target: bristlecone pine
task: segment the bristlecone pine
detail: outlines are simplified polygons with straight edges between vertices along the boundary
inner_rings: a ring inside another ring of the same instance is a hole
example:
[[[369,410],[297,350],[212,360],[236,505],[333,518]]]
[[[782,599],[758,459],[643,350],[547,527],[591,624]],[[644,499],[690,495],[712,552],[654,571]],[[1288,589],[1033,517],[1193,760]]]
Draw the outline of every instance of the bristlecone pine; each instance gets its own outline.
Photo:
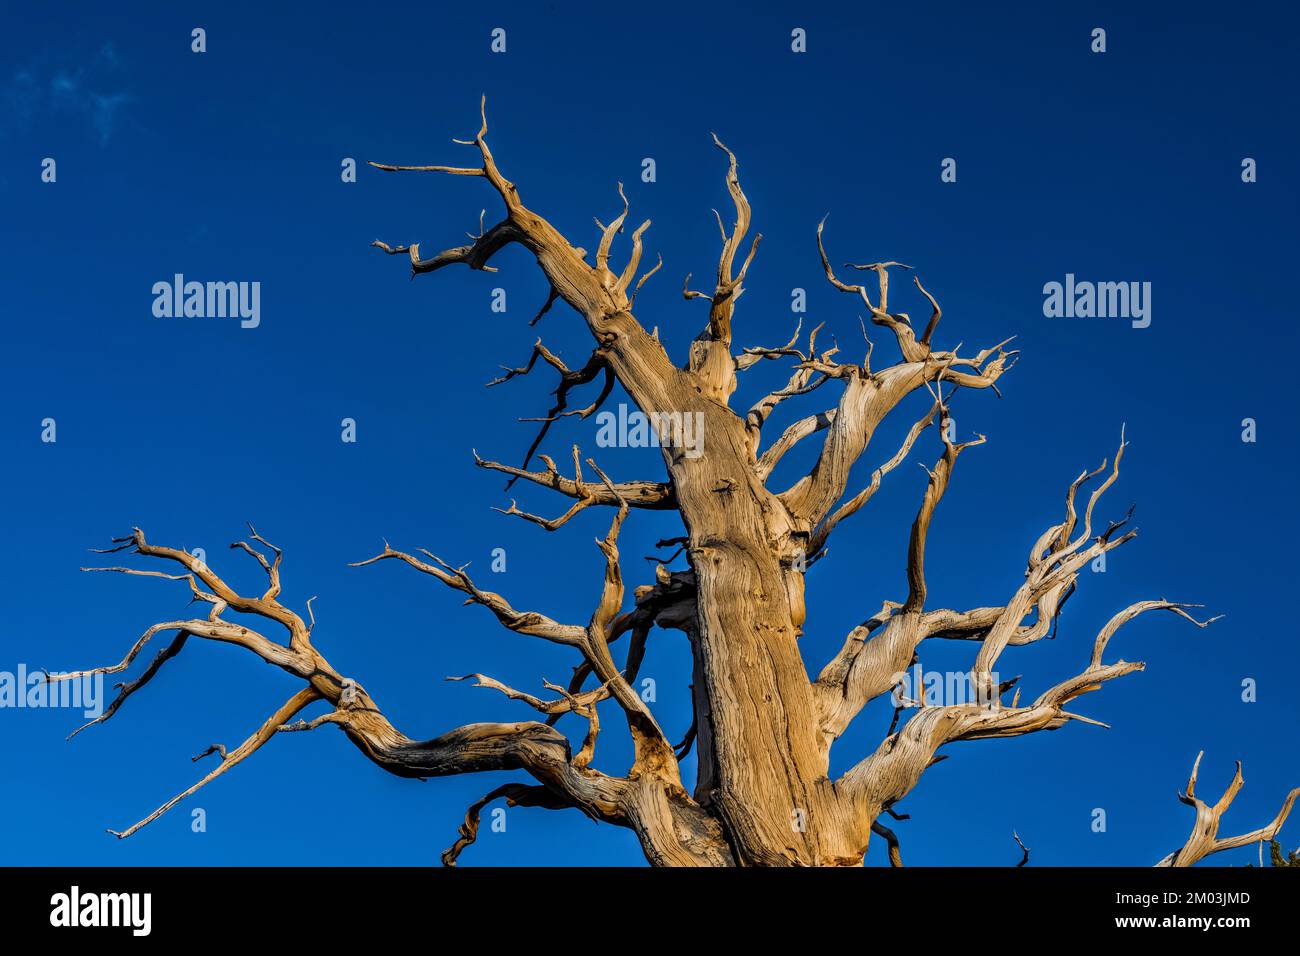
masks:
[[[532,782],[501,785],[470,807],[457,840],[441,857],[449,866],[475,837],[481,808],[496,798],[521,807],[570,808],[635,832],[650,864],[679,866],[861,865],[872,833],[886,841],[892,865],[902,865],[898,841],[880,817],[891,814],[949,742],[1022,735],[1089,720],[1067,709],[1076,698],[1144,665],[1106,656],[1118,628],[1148,610],[1167,610],[1203,628],[1183,603],[1151,599],[1119,611],[1097,635],[1085,667],[1024,703],[993,675],[1003,649],[1048,636],[1084,565],[1134,537],[1122,520],[1094,530],[1093,508],[1118,476],[1123,440],[1112,464],[1080,475],[1065,491],[1064,517],[1031,543],[1023,585],[1003,604],[964,610],[928,608],[924,562],[928,529],[960,455],[984,437],[957,444],[951,440],[947,402],[956,389],[991,390],[1016,356],[1001,344],[966,356],[931,346],[942,310],[917,279],[914,283],[933,311],[919,335],[906,314],[888,311],[891,261],[852,267],[875,273],[877,291],[837,278],[816,231],[826,277],[835,288],[859,299],[874,324],[892,335],[902,359],[882,369],[839,361],[834,348],[817,351],[815,329],[803,349],[798,331],[784,347],[732,349],[732,314],[760,240],[757,235],[741,255],[752,217],[732,153],[721,144],[735,220],[723,233],[716,283],[709,293],[684,287],[685,298],[708,301],[708,319],[680,368],[632,313],[636,293],[658,265],[637,279],[647,222],[635,229],[622,271],[611,269],[611,248],[627,217],[628,206],[603,230],[593,261],[528,206],[488,150],[484,111],[476,167],[371,165],[383,170],[437,172],[485,179],[504,203],[505,217],[468,243],[423,259],[418,246],[373,245],[392,255],[407,255],[415,275],[458,264],[486,271],[495,252],[514,242],[532,252],[551,287],[543,312],[560,298],[585,320],[596,345],[584,367],[572,370],[539,342],[520,376],[542,359],[560,374],[556,404],[520,468],[477,458],[478,465],[549,489],[573,501],[563,516],[548,520],[511,506],[508,512],[554,530],[585,508],[610,508],[603,587],[589,623],[568,625],[514,606],[426,551],[422,557],[389,548],[359,564],[396,560],[467,596],[520,636],[570,646],[581,659],[570,684],[536,697],[478,673],[468,677],[546,715],[543,721],[468,724],[427,740],[412,739],[391,724],[365,687],[335,670],[313,645],[310,600],[306,620],[280,602],[281,551],[250,528],[250,540],[232,544],[258,562],[270,581],[260,597],[237,594],[216,572],[186,550],[151,544],[139,528],[107,548],[164,560],[181,573],[119,567],[91,569],[185,581],[194,600],[211,606],[206,617],[165,621],[148,628],[119,664],[49,679],[124,672],[155,634],[171,633],[171,641],[91,724],[108,719],[193,637],[238,645],[305,684],[237,748],[210,747],[221,762],[199,782],[116,836],[127,837],[282,733],[335,725],[371,761],[397,776],[417,778],[500,770],[523,770]],[[937,421],[943,446],[911,527],[903,601],[890,601],[847,636],[839,652],[811,679],[797,643],[805,621],[804,573],[817,561],[837,524],[861,509],[926,428]],[[668,480],[614,482],[589,458],[586,478],[575,446],[571,478],[543,454],[541,470],[528,470],[546,428],[566,407],[569,390],[601,378],[597,401],[575,414],[588,417],[618,382],[652,422],[690,414],[703,423],[703,455],[689,456],[678,443],[662,448]],[[828,775],[830,748],[867,703],[894,690],[924,640],[971,641],[975,654],[970,676],[977,702],[938,707],[904,700],[911,717],[837,780]],[[694,725],[684,741],[674,746],[634,686],[648,633],[655,627],[684,631],[693,649]],[[683,546],[691,567],[678,573],[659,567],[654,582],[637,588],[628,611],[617,548],[618,532],[630,509],[676,510],[687,533],[661,546]],[[1182,800],[1197,810],[1192,836],[1159,865],[1188,866],[1216,851],[1274,838],[1300,789],[1290,793],[1272,824],[1239,837],[1218,838],[1219,819],[1242,784],[1241,771],[1214,807],[1195,797],[1195,770]],[[850,468],[864,454],[881,419],[918,388],[928,390],[934,404],[862,490],[848,494]],[[594,768],[598,703],[611,697],[624,715],[636,758],[625,776],[610,776]],[[791,362],[789,381],[740,414],[728,406],[739,373],[765,360]],[[832,383],[839,395],[832,407],[800,419],[764,443],[763,426],[777,405]],[[792,447],[817,435],[821,451],[809,472],[784,490],[768,487],[773,468]],[[229,610],[283,627],[288,640],[277,640],[223,617]],[[578,751],[553,725],[569,713],[588,725]],[[678,765],[693,745],[699,767],[693,794],[683,787]],[[293,718],[319,700],[333,709],[309,721]],[[1086,483],[1104,474],[1084,505],[1075,498]],[[626,654],[621,669],[612,654],[623,637]]]

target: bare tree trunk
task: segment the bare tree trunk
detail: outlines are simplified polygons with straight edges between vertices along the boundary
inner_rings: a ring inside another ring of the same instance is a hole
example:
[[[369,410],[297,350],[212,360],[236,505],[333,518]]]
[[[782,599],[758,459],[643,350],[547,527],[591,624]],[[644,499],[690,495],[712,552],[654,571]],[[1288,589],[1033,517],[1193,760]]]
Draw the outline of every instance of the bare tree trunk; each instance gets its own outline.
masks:
[[[1148,610],[1168,610],[1198,625],[1182,602],[1146,601],[1123,610],[1096,636],[1088,665],[1024,705],[994,670],[1001,653],[1051,634],[1085,564],[1132,539],[1123,519],[1094,535],[1093,508],[1117,477],[1122,450],[1080,514],[1075,495],[1107,467],[1083,473],[1067,488],[1064,518],[1042,534],[1029,551],[1024,582],[1005,603],[966,610],[928,609],[925,557],[927,533],[962,452],[985,439],[955,443],[947,403],[956,389],[991,390],[1016,358],[1005,342],[969,356],[930,345],[943,312],[932,294],[913,280],[932,313],[918,338],[906,313],[889,311],[889,274],[911,268],[892,261],[845,267],[875,273],[876,294],[837,277],[816,229],[822,268],[833,287],[855,297],[898,347],[900,362],[874,371],[870,342],[862,363],[842,362],[799,327],[785,346],[732,349],[732,318],[761,237],[755,236],[738,266],[752,218],[734,155],[721,144],[735,219],[729,231],[719,216],[722,246],[712,292],[683,288],[684,299],[708,302],[708,318],[680,368],[632,313],[637,292],[659,265],[638,276],[647,221],[633,232],[627,263],[617,274],[610,267],[611,248],[627,217],[628,205],[602,232],[593,263],[524,202],[491,156],[484,112],[475,167],[373,165],[385,170],[430,172],[486,179],[505,205],[506,217],[465,244],[424,259],[418,245],[377,248],[408,257],[415,275],[458,264],[482,271],[504,246],[517,243],[532,252],[552,289],[537,318],[561,299],[581,316],[596,343],[585,365],[573,370],[538,341],[527,363],[489,384],[532,373],[539,358],[561,376],[555,402],[519,467],[476,457],[479,466],[552,491],[573,502],[561,516],[547,519],[512,505],[503,512],[554,531],[587,507],[613,508],[599,600],[587,624],[564,624],[480,588],[461,567],[388,547],[359,565],[398,560],[491,611],[505,629],[577,652],[575,679],[539,698],[478,673],[465,677],[545,716],[545,721],[468,724],[430,739],[412,739],[392,725],[362,684],[337,672],[312,644],[312,624],[279,601],[281,551],[257,534],[232,546],[258,561],[269,581],[261,597],[242,596],[211,568],[183,550],[153,545],[138,528],[107,548],[161,560],[180,573],[120,567],[91,569],[186,582],[192,599],[210,607],[207,617],[164,621],[148,629],[119,664],[49,679],[124,672],[155,635],[171,632],[173,639],[92,724],[106,720],[193,637],[235,645],[286,671],[304,685],[237,748],[212,745],[221,762],[206,777],[118,836],[126,837],[284,732],[338,726],[367,759],[397,776],[419,778],[497,770],[522,770],[533,782],[500,786],[472,805],[443,861],[451,866],[477,836],[479,813],[492,800],[545,809],[572,809],[636,832],[649,863],[680,866],[860,865],[873,832],[887,840],[890,863],[903,865],[899,839],[879,818],[910,793],[947,743],[1005,737],[1096,721],[1064,708],[1105,682],[1142,669],[1143,664],[1102,659],[1118,627]],[[903,600],[887,600],[846,638],[842,649],[811,678],[798,644],[805,623],[804,580],[840,523],[861,509],[936,419],[942,444],[910,533]],[[943,705],[895,698],[910,718],[836,781],[828,776],[831,748],[867,703],[892,692],[925,640],[965,640],[977,644],[970,676],[977,700]],[[667,480],[614,481],[573,446],[573,478],[539,449],[552,424],[564,415],[590,416],[618,382],[659,429]],[[654,628],[683,630],[692,644],[694,723],[688,738],[674,747],[633,687],[649,634]],[[684,524],[683,544],[691,570],[657,569],[654,582],[637,588],[627,611],[617,541],[623,521],[632,509],[676,510]],[[849,494],[850,468],[871,449],[876,428],[910,393],[927,390],[934,403],[862,490]],[[605,701],[617,707],[634,745],[634,765],[620,778],[593,767]],[[729,406],[739,374],[767,361],[792,363],[787,382],[740,414]],[[840,390],[831,406],[798,419],[765,443],[762,429],[779,405],[831,384]],[[1164,863],[1182,866],[1240,841],[1216,841],[1218,814],[1198,802],[1198,825],[1191,842]],[[777,463],[797,443],[821,435],[821,449],[811,470],[784,490],[768,486]],[[604,381],[595,402],[568,412],[569,392],[599,379]],[[699,764],[694,795],[682,786],[681,763],[693,747]],[[564,716],[586,721],[579,747],[553,725]],[[249,626],[262,621],[285,629],[286,641],[272,640]],[[320,702],[330,709],[310,720],[293,718]],[[706,441],[702,449],[688,442],[688,421]],[[627,651],[621,668],[612,653],[625,636]],[[1272,826],[1259,832],[1277,833],[1295,794]],[[228,622],[226,612],[244,615],[247,625]]]

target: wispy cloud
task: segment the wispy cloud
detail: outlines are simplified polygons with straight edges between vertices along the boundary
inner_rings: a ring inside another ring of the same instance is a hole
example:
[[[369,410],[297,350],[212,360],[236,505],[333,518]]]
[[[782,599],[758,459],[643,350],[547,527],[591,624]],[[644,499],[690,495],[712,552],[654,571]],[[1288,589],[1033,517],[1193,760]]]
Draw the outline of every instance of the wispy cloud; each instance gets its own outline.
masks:
[[[96,53],[79,64],[51,63],[48,56],[14,73],[2,92],[10,119],[26,127],[46,112],[80,117],[88,123],[102,146],[110,140],[123,107],[133,98],[121,85],[119,58],[114,45],[109,41]]]

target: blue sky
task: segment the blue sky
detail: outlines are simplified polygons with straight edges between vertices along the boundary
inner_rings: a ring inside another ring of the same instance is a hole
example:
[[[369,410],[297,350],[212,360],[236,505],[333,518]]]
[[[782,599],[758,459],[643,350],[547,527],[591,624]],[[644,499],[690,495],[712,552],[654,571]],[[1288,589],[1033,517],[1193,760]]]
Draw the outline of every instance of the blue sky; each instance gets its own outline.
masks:
[[[546,286],[525,252],[508,249],[495,276],[455,269],[409,282],[404,264],[367,247],[372,239],[450,247],[500,206],[479,180],[361,171],[357,183],[340,182],[341,160],[460,164],[486,92],[494,154],[527,203],[589,249],[626,183],[634,220],[649,216],[648,257],[665,256],[636,310],[680,358],[705,309],[679,295],[684,273],[707,276],[717,263],[715,208],[727,202],[713,130],[736,152],[762,243],[736,316],[737,345],[783,343],[792,329],[791,288],[807,289],[808,314],[855,357],[862,347],[855,303],[825,284],[812,238],[823,214],[833,260],[910,262],[946,309],[937,344],[975,349],[1015,334],[1023,357],[993,394],[963,395],[955,408],[960,434],[986,433],[989,443],[964,455],[930,537],[930,602],[937,607],[1002,603],[1020,581],[1029,544],[1058,516],[1068,480],[1114,452],[1122,422],[1132,442],[1103,518],[1135,504],[1140,537],[1083,580],[1054,641],[1009,651],[1000,664],[1034,694],[1085,665],[1096,629],[1118,608],[1151,596],[1201,602],[1226,619],[1201,632],[1170,616],[1145,616],[1120,633],[1112,653],[1149,664],[1077,705],[1114,729],[1077,725],[1016,740],[958,744],[901,806],[912,818],[896,826],[909,864],[1013,864],[1015,828],[1042,864],[1149,864],[1183,841],[1192,816],[1174,797],[1203,748],[1202,788],[1217,795],[1240,757],[1247,781],[1224,830],[1261,826],[1299,779],[1300,656],[1285,605],[1293,592],[1295,384],[1292,380],[1297,134],[1279,105],[1295,88],[1295,16],[1262,6],[1011,5],[769,5],[742,14],[667,3],[631,9],[585,4],[286,8],[237,4],[10,7],[0,34],[0,194],[6,265],[0,272],[0,431],[7,545],[0,553],[0,667],[73,668],[115,661],[149,624],[186,614],[183,584],[78,572],[91,549],[139,524],[154,542],[205,549],[218,572],[252,590],[261,572],[227,547],[250,521],[285,550],[284,599],[300,610],[317,594],[315,643],[337,668],[360,679],[407,734],[428,737],[473,720],[529,720],[525,706],[441,678],[481,670],[524,690],[569,675],[569,653],[510,634],[430,580],[397,566],[346,567],[390,542],[470,566],[518,605],[583,623],[597,594],[606,514],[586,514],[555,535],[489,510],[509,503],[499,481],[473,468],[471,450],[506,461],[522,455],[555,380],[542,373],[485,391],[501,364],[521,364],[537,335],[575,366],[591,349],[582,323],[562,306],[528,329]],[[65,744],[76,713],[0,709],[2,864],[434,864],[471,802],[507,775],[415,782],[386,777],[332,729],[283,737],[127,842],[110,838],[205,772],[187,759],[213,742],[238,743],[297,688],[289,677],[232,648],[195,642],[110,721]],[[856,623],[902,591],[906,535],[925,477],[908,463],[837,536],[810,578],[804,657],[817,670]],[[462,864],[642,863],[634,837],[571,812],[510,810],[505,834],[484,833]],[[261,282],[261,324],[153,317],[151,286],[180,272],[193,279]],[[1152,282],[1152,323],[1043,317],[1043,283],[1080,279]],[[655,678],[660,718],[675,736],[689,725],[689,652],[678,632],[655,633],[642,675]],[[595,448],[593,426],[563,421],[543,448],[560,457],[575,440],[617,479],[662,477],[657,452]],[[650,579],[653,541],[678,530],[668,517],[634,513],[620,542],[630,586]],[[877,701],[836,747],[837,772],[875,747],[891,716]],[[859,468],[863,482],[925,405],[920,398],[881,432]],[[628,749],[611,719],[597,749],[597,765],[621,773]],[[926,669],[964,669],[974,646],[923,647]],[[732,404],[747,405],[782,373],[764,362]],[[558,515],[564,500],[521,489],[521,507]],[[793,454],[777,475],[792,481],[809,460]],[[508,550],[507,574],[487,570],[495,547]],[[1089,52],[1092,28],[1107,29],[1107,53]],[[191,28],[207,29],[207,53],[190,52]],[[792,28],[807,29],[808,53],[790,52]],[[507,53],[488,51],[492,28],[507,30]],[[358,421],[358,443],[340,442],[342,418]],[[1242,158],[1258,160],[1258,183],[1241,182]],[[57,159],[57,183],[40,182],[42,158]],[[957,159],[957,183],[939,181],[943,158]],[[57,420],[57,443],[41,443],[42,419]],[[192,808],[206,810],[207,832],[190,832]],[[657,182],[639,180],[643,158],[656,159]],[[489,309],[495,287],[506,289],[507,313]],[[1246,417],[1258,421],[1258,442],[1240,440]],[[1258,681],[1258,701],[1241,701],[1243,679]],[[1107,810],[1107,832],[1092,832],[1093,808]],[[938,454],[930,433],[914,460]]]

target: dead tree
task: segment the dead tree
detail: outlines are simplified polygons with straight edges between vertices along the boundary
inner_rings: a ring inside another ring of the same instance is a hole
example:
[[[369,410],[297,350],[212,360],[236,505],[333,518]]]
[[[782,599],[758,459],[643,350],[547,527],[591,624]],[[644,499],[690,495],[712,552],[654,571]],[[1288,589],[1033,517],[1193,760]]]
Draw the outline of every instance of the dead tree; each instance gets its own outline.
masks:
[[[527,364],[502,378],[529,373],[540,358],[561,376],[555,405],[519,467],[477,457],[478,466],[551,490],[572,503],[553,520],[511,507],[505,511],[554,531],[586,508],[609,509],[613,518],[603,541],[604,575],[587,623],[562,623],[478,586],[464,570],[428,553],[385,549],[359,565],[398,561],[488,609],[509,631],[569,648],[579,659],[573,682],[540,698],[478,673],[468,678],[544,715],[545,720],[467,724],[430,739],[411,738],[392,724],[364,685],[338,672],[314,646],[309,601],[306,620],[280,601],[281,551],[256,533],[232,546],[260,564],[269,582],[261,596],[238,594],[217,572],[184,550],[152,544],[139,528],[107,548],[163,560],[178,573],[120,567],[95,569],[181,581],[209,613],[150,626],[119,664],[61,677],[125,671],[153,637],[166,632],[172,640],[92,724],[107,720],[193,637],[236,645],[289,673],[303,685],[245,741],[226,753],[204,779],[117,836],[128,836],[283,732],[335,726],[373,763],[398,776],[420,778],[498,770],[522,770],[531,781],[498,787],[472,806],[444,862],[450,864],[475,837],[480,809],[490,800],[551,809],[570,808],[636,832],[647,859],[657,865],[860,865],[873,832],[889,842],[891,863],[902,865],[897,837],[879,820],[912,790],[946,745],[959,741],[1012,737],[1094,720],[1072,710],[1078,697],[1144,667],[1107,654],[1118,628],[1146,611],[1165,610],[1202,627],[1183,602],[1148,600],[1119,611],[1097,635],[1083,667],[1025,702],[995,675],[1004,650],[1033,643],[1051,633],[1084,565],[1134,538],[1126,519],[1095,529],[1093,511],[1118,476],[1123,439],[1112,463],[1081,474],[1065,489],[1064,515],[1029,546],[1023,584],[1001,603],[962,610],[929,607],[925,557],[929,528],[959,459],[984,436],[958,443],[951,438],[948,403],[956,390],[991,391],[1016,358],[1005,342],[968,354],[933,344],[943,311],[917,278],[912,281],[932,311],[919,333],[907,313],[891,311],[889,282],[900,263],[880,262],[851,267],[875,275],[875,291],[837,277],[816,230],[822,265],[831,285],[857,299],[902,355],[883,368],[838,360],[836,348],[818,349],[817,330],[777,347],[733,347],[733,316],[758,247],[734,155],[719,141],[734,218],[728,229],[720,215],[721,251],[712,288],[683,294],[707,303],[708,317],[680,368],[633,314],[634,296],[658,265],[639,276],[647,221],[635,229],[621,270],[611,264],[612,248],[628,217],[627,201],[601,234],[592,260],[525,203],[488,148],[486,113],[472,146],[482,162],[469,167],[372,165],[385,170],[430,172],[485,179],[504,205],[504,217],[463,244],[425,257],[419,245],[375,247],[408,258],[414,276],[459,264],[487,272],[499,250],[514,243],[532,253],[551,288],[542,312],[561,299],[585,321],[595,345],[583,368],[572,370],[539,342]],[[848,634],[839,653],[810,674],[797,643],[805,623],[804,579],[839,524],[860,510],[936,419],[942,444],[910,531],[905,589]],[[550,424],[564,415],[589,416],[616,381],[651,422],[694,416],[703,424],[704,455],[691,455],[670,433],[662,443],[666,480],[614,481],[574,448],[572,477],[537,449]],[[869,701],[892,692],[923,641],[970,641],[976,702],[936,706],[905,700],[910,718],[836,780],[828,775],[830,748]],[[694,723],[688,739],[675,746],[633,686],[649,634],[654,627],[683,630],[692,647]],[[620,527],[633,509],[678,511],[690,570],[658,573],[627,604],[617,545]],[[876,428],[908,395],[926,389],[933,404],[860,490],[849,488],[851,466],[871,450]],[[595,769],[599,702],[614,701],[634,745],[634,765],[623,777]],[[767,360],[790,363],[788,382],[743,411],[729,406],[739,375]],[[774,437],[763,432],[778,404],[824,389],[839,392],[827,408],[796,420]],[[774,467],[793,447],[808,440],[821,442],[813,466],[786,488],[772,486]],[[591,406],[568,412],[568,392],[601,378],[601,391]],[[570,713],[587,725],[578,750],[554,724]],[[683,787],[680,764],[693,745],[699,767],[693,793]],[[317,702],[330,708],[311,720],[294,718]],[[286,632],[277,639],[253,629],[260,621]],[[1085,503],[1076,500],[1086,484],[1101,476]],[[1200,842],[1173,861],[1193,862]],[[612,653],[626,635],[622,667]]]
[[[1195,809],[1196,816],[1192,831],[1184,845],[1157,863],[1157,867],[1180,867],[1191,866],[1208,855],[1256,843],[1261,844],[1272,841],[1280,830],[1300,792],[1300,788],[1295,788],[1288,794],[1273,821],[1264,827],[1232,837],[1218,837],[1221,818],[1233,801],[1243,785],[1242,766],[1238,760],[1233,779],[1217,803],[1211,806],[1196,797],[1195,792],[1199,767],[1203,751],[1196,758],[1185,792],[1179,794],[1179,800]]]

